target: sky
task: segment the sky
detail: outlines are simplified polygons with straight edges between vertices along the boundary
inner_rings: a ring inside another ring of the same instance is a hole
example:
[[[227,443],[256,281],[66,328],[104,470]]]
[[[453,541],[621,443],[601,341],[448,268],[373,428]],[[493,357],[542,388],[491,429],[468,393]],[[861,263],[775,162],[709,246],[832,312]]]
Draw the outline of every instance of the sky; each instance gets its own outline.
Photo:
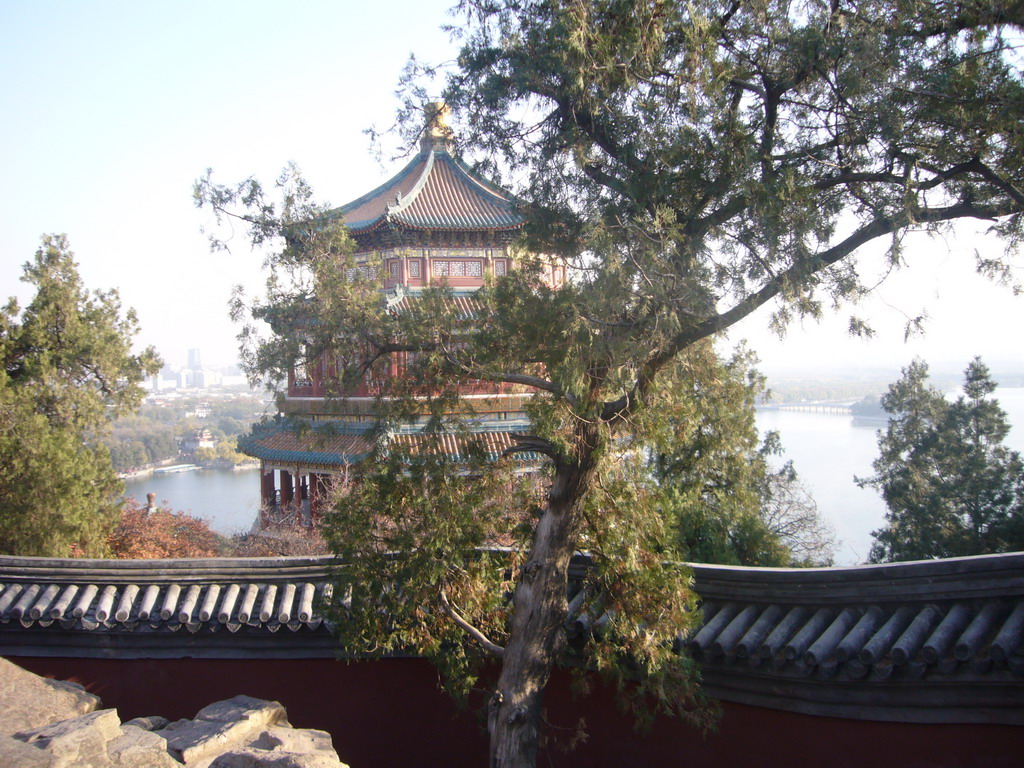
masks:
[[[297,163],[321,199],[338,206],[369,191],[397,171],[406,160],[377,162],[363,129],[389,127],[398,103],[393,93],[409,54],[432,63],[452,58],[456,48],[440,25],[453,21],[446,12],[452,0],[366,3],[293,0],[289,3],[180,0],[174,3],[0,1],[0,144],[4,152],[0,195],[0,297],[29,298],[19,275],[45,233],[67,233],[87,288],[118,288],[124,305],[136,309],[141,326],[138,344],[155,346],[170,366],[184,366],[189,348],[199,348],[206,366],[229,365],[236,360],[235,328],[228,319],[227,304],[235,283],[259,289],[262,259],[239,241],[231,253],[211,253],[201,229],[209,217],[192,203],[192,183],[210,167],[222,183],[254,176],[269,184],[289,161]],[[952,238],[909,237],[906,269],[886,281],[856,313],[871,320],[879,334],[869,342],[847,338],[848,308],[830,314],[824,323],[795,324],[781,341],[765,331],[771,309],[762,309],[730,334],[730,339],[747,338],[767,371],[802,370],[825,373],[868,366],[899,368],[916,356],[961,367],[978,353],[996,368],[1022,364],[1020,333],[1024,301],[973,273],[974,250],[996,254],[1001,246],[974,227],[963,227]],[[930,318],[925,338],[903,343],[903,322],[925,310]],[[878,255],[866,255],[864,273],[870,282],[880,270]]]

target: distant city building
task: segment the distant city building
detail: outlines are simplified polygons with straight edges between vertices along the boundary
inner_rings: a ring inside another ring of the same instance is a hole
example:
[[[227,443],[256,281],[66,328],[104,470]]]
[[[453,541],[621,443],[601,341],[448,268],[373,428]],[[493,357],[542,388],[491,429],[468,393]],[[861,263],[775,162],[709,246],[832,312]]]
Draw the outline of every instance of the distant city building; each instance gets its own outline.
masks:
[[[219,372],[207,369],[192,370],[192,376],[193,386],[197,388],[207,388],[222,385],[223,377]]]
[[[202,369],[201,355],[199,347],[188,350],[188,368],[193,371],[197,371]]]

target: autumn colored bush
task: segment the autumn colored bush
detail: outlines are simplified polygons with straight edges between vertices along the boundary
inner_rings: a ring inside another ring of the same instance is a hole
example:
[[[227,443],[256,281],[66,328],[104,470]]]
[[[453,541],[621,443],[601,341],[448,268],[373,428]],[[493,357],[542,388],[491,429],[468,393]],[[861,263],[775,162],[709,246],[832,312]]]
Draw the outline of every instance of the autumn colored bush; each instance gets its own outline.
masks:
[[[219,556],[220,552],[221,538],[211,530],[206,522],[184,513],[161,509],[149,510],[133,500],[128,500],[123,507],[121,519],[108,541],[113,557],[123,559],[198,558]]]
[[[229,555],[236,557],[320,556],[330,554],[327,545],[318,530],[304,528],[293,525],[279,525],[257,533],[237,535],[231,538],[227,545]]]

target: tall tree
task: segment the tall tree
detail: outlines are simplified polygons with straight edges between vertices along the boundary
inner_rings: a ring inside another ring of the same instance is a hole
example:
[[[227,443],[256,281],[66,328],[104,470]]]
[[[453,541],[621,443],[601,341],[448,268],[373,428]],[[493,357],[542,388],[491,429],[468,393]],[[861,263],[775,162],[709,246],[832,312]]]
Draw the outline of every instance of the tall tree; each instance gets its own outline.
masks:
[[[835,536],[818,512],[816,505],[799,483],[791,462],[778,469],[771,466],[770,457],[782,450],[776,433],[769,433],[762,441],[755,420],[755,402],[765,391],[765,380],[753,367],[754,355],[740,348],[729,359],[720,359],[710,342],[692,346],[683,357],[683,367],[702,392],[698,407],[689,409],[670,424],[671,438],[653,453],[653,475],[664,511],[677,531],[676,552],[687,561],[755,566],[821,565],[832,563]]]
[[[874,562],[893,561],[974,555],[1024,549],[1024,459],[1002,443],[1009,430],[1005,412],[989,396],[997,389],[986,368],[977,357],[966,369],[962,395],[950,403],[940,391],[927,384],[928,366],[919,360],[912,363],[882,399],[882,406],[891,417],[887,429],[879,434],[880,455],[873,465],[876,475],[858,482],[877,488],[888,506],[886,526],[872,534],[876,538],[869,557]]]
[[[134,355],[130,346],[139,326],[132,310],[123,313],[116,292],[90,292],[83,286],[65,236],[45,236],[33,260],[25,264],[23,280],[36,288],[35,296],[22,312],[12,298],[0,314],[0,463],[5,468],[0,481],[0,551],[8,554],[62,556],[77,553],[95,557],[107,553],[107,537],[119,517],[121,485],[112,467],[108,449],[101,442],[112,418],[135,409],[143,397],[142,380],[159,370],[159,359],[151,348]]]
[[[592,597],[607,589],[621,618],[604,636],[637,640],[613,654],[588,656],[592,663],[626,658],[641,677],[687,616],[683,600],[656,607],[667,591],[643,589],[664,578],[650,503],[639,491],[628,461],[662,439],[676,407],[673,374],[686,351],[773,301],[777,326],[796,314],[816,316],[837,300],[863,294],[855,258],[862,245],[888,237],[893,267],[904,264],[899,239],[910,228],[939,231],[960,219],[985,220],[1012,248],[1020,238],[1024,200],[1024,91],[1011,37],[1024,16],[1019,2],[891,0],[809,2],[705,0],[685,4],[615,0],[465,0],[464,47],[443,93],[466,129],[458,135],[465,151],[478,153],[522,182],[518,192],[529,221],[525,250],[562,257],[576,275],[567,287],[554,293],[526,269],[508,276],[483,293],[471,337],[457,336],[439,290],[402,318],[376,311],[321,267],[333,262],[314,246],[303,256],[301,227],[282,219],[253,183],[232,190],[201,182],[199,198],[217,208],[248,202],[255,240],[286,234],[278,265],[319,270],[322,323],[302,322],[303,341],[330,341],[368,363],[393,353],[414,351],[451,404],[458,392],[444,383],[471,378],[508,382],[534,391],[534,431],[518,447],[548,458],[552,484],[531,525],[507,620],[480,628],[450,600],[438,567],[401,572],[420,601],[406,604],[431,624],[446,615],[478,647],[502,659],[488,712],[492,766],[527,766],[535,763],[543,687],[565,639],[567,573],[573,552],[582,548],[597,553]],[[286,297],[275,283],[277,319],[311,309],[307,296]],[[396,482],[399,520],[431,496]],[[250,360],[280,371],[282,358],[261,353]],[[422,472],[422,482],[448,483],[447,474]],[[981,269],[1006,277],[1003,263],[985,262]],[[289,353],[286,343],[257,349]],[[691,402],[700,404],[704,390],[696,385]],[[681,670],[665,664],[663,681]]]

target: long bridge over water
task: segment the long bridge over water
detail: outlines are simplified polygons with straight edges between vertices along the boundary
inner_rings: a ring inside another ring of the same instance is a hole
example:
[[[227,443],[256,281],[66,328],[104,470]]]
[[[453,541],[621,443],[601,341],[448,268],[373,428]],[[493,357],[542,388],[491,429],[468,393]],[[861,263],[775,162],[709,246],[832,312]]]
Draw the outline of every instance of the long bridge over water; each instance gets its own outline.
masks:
[[[828,415],[852,415],[851,403],[845,401],[840,402],[801,402],[759,405],[758,409],[764,410],[796,412],[812,413]]]

